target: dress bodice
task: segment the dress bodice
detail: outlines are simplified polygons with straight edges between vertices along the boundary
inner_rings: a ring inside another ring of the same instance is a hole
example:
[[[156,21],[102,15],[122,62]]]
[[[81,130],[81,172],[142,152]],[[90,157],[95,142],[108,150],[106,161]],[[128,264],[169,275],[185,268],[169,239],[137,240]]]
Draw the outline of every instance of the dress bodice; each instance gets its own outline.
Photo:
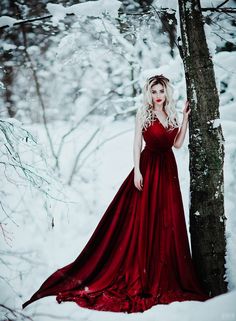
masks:
[[[160,119],[155,119],[151,125],[145,130],[143,128],[142,133],[145,143],[145,147],[151,150],[156,151],[165,151],[170,149],[173,145],[176,136],[178,132],[178,128],[169,128],[171,127],[165,128],[159,120]]]

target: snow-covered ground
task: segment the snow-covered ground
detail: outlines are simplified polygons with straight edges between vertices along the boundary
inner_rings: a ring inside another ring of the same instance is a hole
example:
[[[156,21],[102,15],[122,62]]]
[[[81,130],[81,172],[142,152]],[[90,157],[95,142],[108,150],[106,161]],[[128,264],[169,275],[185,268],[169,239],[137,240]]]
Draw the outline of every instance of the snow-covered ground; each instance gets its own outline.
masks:
[[[32,196],[28,189],[18,195],[23,202],[21,215],[17,215],[17,225],[11,224],[8,228],[11,232],[11,250],[18,255],[8,257],[11,268],[1,268],[1,273],[10,278],[12,289],[1,279],[1,298],[5,303],[20,309],[22,303],[28,299],[51,273],[74,260],[83,248],[120,185],[133,166],[132,153],[134,118],[120,121],[109,122],[104,118],[106,122],[101,132],[90,147],[91,150],[105,140],[119,133],[124,132],[113,140],[109,140],[91,155],[80,169],[80,173],[73,183],[71,188],[64,187],[69,201],[76,202],[67,204],[49,200],[48,215],[43,209],[43,196],[38,192],[32,191]],[[235,307],[236,292],[235,287],[235,238],[234,234],[236,223],[234,212],[232,189],[236,185],[232,181],[232,173],[234,164],[230,161],[235,150],[234,121],[230,120],[222,120],[222,124],[226,141],[225,145],[226,149],[225,170],[226,189],[225,198],[226,204],[228,253],[227,260],[227,274],[232,290],[228,293],[204,302],[189,301],[183,302],[175,302],[169,305],[158,305],[145,312],[132,315],[107,312],[102,312],[84,309],[72,302],[57,304],[55,297],[47,297],[35,302],[23,311],[27,314],[35,314],[34,319],[41,321],[43,316],[37,316],[45,313],[43,320],[47,321],[52,319],[47,314],[55,315],[59,317],[70,315],[72,320],[92,320],[100,318],[104,320],[121,320],[125,319],[132,320],[204,320],[236,320]],[[64,157],[61,163],[64,177],[69,176],[71,166],[78,150],[94,128],[103,122],[100,116],[94,116],[89,123],[84,124],[80,130],[65,144]],[[183,147],[177,150],[173,148],[178,166],[181,187],[185,210],[188,214],[188,199],[189,177],[186,173],[188,166],[188,134]],[[60,123],[51,124],[50,129],[54,131],[54,137],[59,138],[66,129],[66,124]],[[31,130],[36,134],[40,142],[46,142],[45,132],[41,126],[34,126]],[[52,214],[55,224],[53,230],[50,226]],[[8,249],[7,244],[2,244],[2,248]],[[88,149],[83,157],[90,153]],[[188,224],[188,217],[186,213],[186,223]]]
[[[232,292],[218,296],[205,302],[190,301],[178,302],[174,302],[168,305],[157,305],[148,310],[143,313],[136,313],[132,314],[122,313],[117,313],[97,311],[90,310],[78,307],[75,303],[68,302],[57,305],[53,302],[52,298],[42,299],[42,302],[35,307],[31,307],[31,313],[33,310],[36,314],[46,313],[59,316],[63,320],[81,320],[92,321],[96,320],[111,321],[111,320],[118,321],[128,320],[129,321],[209,321],[235,321],[236,319],[235,301],[236,297],[236,290],[232,291]],[[52,319],[42,316],[33,318],[36,320],[43,320],[47,321]],[[69,314],[70,319],[67,318]]]

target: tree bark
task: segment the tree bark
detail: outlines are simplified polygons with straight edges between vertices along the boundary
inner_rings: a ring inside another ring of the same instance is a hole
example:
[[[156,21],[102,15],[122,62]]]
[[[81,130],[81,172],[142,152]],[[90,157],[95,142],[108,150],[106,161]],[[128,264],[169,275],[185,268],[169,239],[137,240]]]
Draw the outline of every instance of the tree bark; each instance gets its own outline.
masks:
[[[169,38],[170,54],[172,57],[173,59],[174,55],[174,51],[176,39],[176,23],[177,23],[176,19],[175,12],[171,13],[167,10],[163,10],[160,14],[160,18],[162,25],[162,32],[167,32]]]
[[[207,44],[203,24],[200,1],[196,0],[189,1],[185,0],[178,0],[179,8],[182,43],[181,53],[184,65],[188,99],[190,103],[191,112],[189,120],[189,142],[190,162],[189,166],[190,174],[190,228],[192,255],[195,266],[200,279],[208,293],[213,296],[227,292],[227,283],[225,279],[225,257],[226,247],[225,230],[224,199],[224,177],[223,173],[224,155],[224,139],[219,119],[219,98],[216,86],[214,71],[212,61]]]

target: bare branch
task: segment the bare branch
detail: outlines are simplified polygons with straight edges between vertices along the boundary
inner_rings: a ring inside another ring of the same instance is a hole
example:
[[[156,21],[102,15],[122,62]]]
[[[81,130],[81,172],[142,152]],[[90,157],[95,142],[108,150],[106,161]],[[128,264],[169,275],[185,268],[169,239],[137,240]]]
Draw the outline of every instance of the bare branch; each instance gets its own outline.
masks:
[[[219,8],[226,4],[229,0],[226,0],[224,1],[215,8]]]
[[[30,24],[36,21],[40,21],[47,20],[53,17],[54,16],[50,14],[42,17],[39,17],[27,19],[22,19],[18,21],[17,21],[10,27],[17,27],[23,25]],[[129,12],[131,13],[120,13],[120,15],[124,15],[139,16],[143,16],[144,14],[143,12],[139,13],[133,13]],[[9,28],[9,25],[5,25],[0,27],[0,30],[4,29]],[[67,13],[66,16],[74,16],[74,13]],[[149,12],[145,12],[145,14],[148,14],[152,12],[147,11]]]
[[[16,27],[28,24],[30,24],[36,21],[42,21],[47,20],[53,17],[54,16],[50,14],[45,16],[27,19],[22,19],[18,21],[17,21],[12,25],[11,26],[7,25],[1,26],[0,29],[1,30],[8,28]],[[211,7],[201,8],[201,11],[207,11],[216,12],[214,11],[221,12],[236,13],[236,9],[230,7],[226,8],[220,8],[230,0],[226,0],[221,4],[216,7]],[[144,14],[143,12],[138,13],[138,12],[131,12],[127,13],[120,13],[120,16],[125,15],[136,16],[143,16]],[[163,9],[163,8],[158,10],[152,6],[157,14],[157,12],[159,13],[168,8]],[[74,16],[74,13],[67,13],[66,16]],[[152,14],[152,11],[148,11],[144,13],[146,14],[144,15],[151,14]],[[176,10],[171,9],[174,11]]]
[[[159,20],[163,22],[163,24],[165,27],[169,32],[170,37],[171,37],[173,42],[179,50],[180,56],[182,56],[182,51],[181,47],[178,43],[170,30],[170,28],[167,22],[166,24],[165,22],[162,18],[161,20],[160,11],[158,11],[155,7],[151,5],[151,6],[159,19]],[[169,8],[164,8],[166,9],[162,9],[161,12],[165,11]],[[174,13],[174,10],[173,11]]]
[[[24,24],[28,24],[36,21],[46,20],[52,17],[52,15],[46,15],[46,16],[34,18],[26,19],[24,20],[22,19],[16,22],[12,25],[12,27],[19,26]],[[5,25],[0,27],[0,30],[5,29],[9,27],[9,25]]]
[[[9,232],[3,228],[3,225],[0,221],[0,228],[1,228],[4,239],[7,244],[10,245],[8,242],[8,240],[12,241],[12,239],[6,234],[9,234]]]
[[[46,112],[44,101],[43,97],[41,93],[40,84],[36,70],[36,69],[30,56],[27,49],[28,45],[27,44],[26,32],[25,34],[24,26],[21,27],[22,31],[24,44],[24,51],[27,58],[30,64],[30,68],[32,71],[34,82],[35,82],[36,92],[39,99],[40,105],[42,109],[43,117],[43,121],[44,127],[46,131],[49,142],[50,147],[53,157],[56,158],[56,155],[54,150],[54,146],[52,140],[47,123]]]
[[[229,13],[234,13],[234,14],[236,13],[236,9],[234,8],[228,7],[224,8],[212,7],[204,7],[206,8],[202,8],[201,11],[203,12],[207,11],[214,12]]]
[[[79,161],[80,157],[83,152],[94,138],[101,129],[99,127],[92,135],[86,143],[82,148],[77,155],[69,178],[68,185],[71,185],[73,177],[76,172],[77,165]]]
[[[14,185],[18,188],[22,183],[26,182],[25,186],[32,186],[46,196],[46,202],[48,198],[65,203],[72,203],[71,201],[67,201],[63,191],[62,184],[58,179],[52,169],[48,165],[42,149],[30,132],[21,127],[21,124],[15,120],[0,120],[0,140],[3,146],[0,150],[1,159],[0,164],[2,172],[2,178]],[[0,207],[5,215],[5,218],[18,226],[10,214],[17,212],[15,207],[13,211],[9,206],[9,201],[4,205],[4,200],[8,195],[3,191],[1,191],[4,197],[0,203]],[[23,156],[25,152],[33,153],[37,158],[40,163],[40,165],[29,164],[28,161],[23,159]],[[1,218],[1,222],[0,230],[3,234],[4,240],[9,244],[10,239],[2,224],[4,223],[4,218]],[[15,178],[14,173],[11,169],[15,169],[16,177],[22,179],[18,182]],[[57,198],[59,194],[62,198]]]
[[[108,138],[103,141],[92,150],[86,157],[87,158],[84,158],[80,165],[77,169],[77,171],[82,168],[82,167],[90,156],[102,146],[108,142],[132,130],[134,129],[129,129],[124,131],[123,131]]]
[[[84,115],[72,128],[70,128],[68,132],[63,135],[61,140],[59,146],[57,153],[57,164],[54,166],[58,167],[58,162],[63,146],[65,139],[77,129],[78,129],[79,125],[83,123],[83,121],[97,109],[102,104],[112,96],[113,93],[114,95],[114,91],[112,88],[105,96],[101,98],[94,104],[93,108]],[[123,88],[129,87],[130,86],[139,81],[138,80],[138,79],[131,81],[125,85],[123,84],[116,88],[117,91]]]
[[[0,307],[4,309],[5,310],[9,313],[9,311],[11,315],[6,315],[7,319],[5,320],[11,320],[13,321],[20,320],[19,318],[21,318],[21,320],[30,320],[33,321],[32,317],[28,316],[25,314],[21,312],[16,309],[11,308],[3,304],[0,304]]]

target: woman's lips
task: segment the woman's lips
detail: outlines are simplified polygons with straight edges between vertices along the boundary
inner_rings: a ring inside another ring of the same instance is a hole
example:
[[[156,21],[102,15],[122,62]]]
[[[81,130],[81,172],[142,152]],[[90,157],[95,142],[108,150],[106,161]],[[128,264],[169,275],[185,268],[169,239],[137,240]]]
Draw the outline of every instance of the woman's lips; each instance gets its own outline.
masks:
[[[162,100],[161,99],[157,99],[156,102],[161,102]]]

